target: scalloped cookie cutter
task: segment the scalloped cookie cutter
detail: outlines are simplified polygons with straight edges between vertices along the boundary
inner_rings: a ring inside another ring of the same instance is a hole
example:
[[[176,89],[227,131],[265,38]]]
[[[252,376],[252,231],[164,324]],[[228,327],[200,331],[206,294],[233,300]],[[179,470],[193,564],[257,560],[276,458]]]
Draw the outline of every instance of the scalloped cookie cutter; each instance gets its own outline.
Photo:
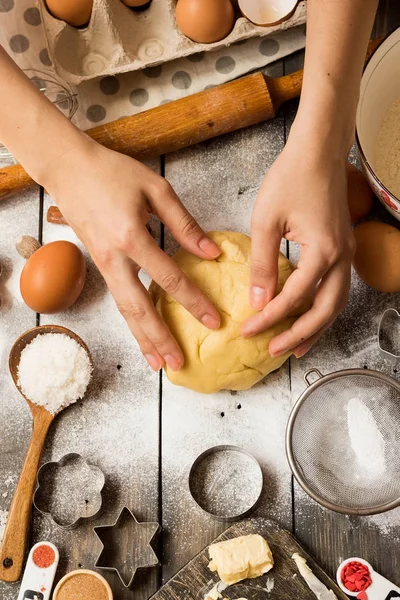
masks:
[[[77,528],[84,520],[94,520],[101,514],[103,506],[102,494],[105,484],[105,475],[98,467],[91,464],[83,457],[76,453],[69,453],[57,461],[51,461],[43,464],[37,473],[37,486],[33,500],[34,507],[42,514],[48,517],[60,528],[68,530]]]

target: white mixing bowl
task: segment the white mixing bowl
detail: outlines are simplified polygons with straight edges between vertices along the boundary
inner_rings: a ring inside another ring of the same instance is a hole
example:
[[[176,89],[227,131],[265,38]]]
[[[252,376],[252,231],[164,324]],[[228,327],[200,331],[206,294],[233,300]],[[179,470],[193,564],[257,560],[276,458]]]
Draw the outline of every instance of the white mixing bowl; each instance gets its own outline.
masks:
[[[356,141],[363,170],[373,191],[391,214],[400,222],[400,200],[383,183],[377,176],[375,172],[375,156],[377,139],[381,121],[387,110],[400,96],[400,28],[398,28],[382,42],[369,59],[362,78],[360,96],[356,120]]]

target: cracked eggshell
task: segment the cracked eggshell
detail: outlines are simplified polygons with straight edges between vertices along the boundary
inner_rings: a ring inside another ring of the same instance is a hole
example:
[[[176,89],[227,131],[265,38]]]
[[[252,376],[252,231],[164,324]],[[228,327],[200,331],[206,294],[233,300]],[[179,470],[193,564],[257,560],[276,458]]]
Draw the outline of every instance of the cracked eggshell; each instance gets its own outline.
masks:
[[[238,0],[238,4],[241,12],[249,21],[258,26],[270,26],[279,24],[291,17],[295,10],[299,0]]]

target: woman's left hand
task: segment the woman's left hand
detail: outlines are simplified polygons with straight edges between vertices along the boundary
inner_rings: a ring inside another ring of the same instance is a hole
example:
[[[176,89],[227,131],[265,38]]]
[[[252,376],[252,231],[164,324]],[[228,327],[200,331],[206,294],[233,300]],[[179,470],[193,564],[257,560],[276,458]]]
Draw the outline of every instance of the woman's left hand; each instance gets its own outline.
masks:
[[[258,313],[246,321],[242,328],[242,335],[249,337],[269,328],[300,308],[310,297],[314,297],[311,308],[296,321],[290,329],[272,339],[269,350],[272,356],[278,356],[291,350],[298,357],[304,355],[334,321],[346,304],[350,285],[351,260],[354,252],[354,243],[350,222],[347,198],[346,161],[312,154],[312,148],[305,148],[298,138],[292,137],[264,179],[257,198],[252,219],[252,247],[250,293],[250,304]],[[280,293],[274,298],[278,273],[278,254],[282,238],[299,243],[301,247],[298,267],[288,279]]]

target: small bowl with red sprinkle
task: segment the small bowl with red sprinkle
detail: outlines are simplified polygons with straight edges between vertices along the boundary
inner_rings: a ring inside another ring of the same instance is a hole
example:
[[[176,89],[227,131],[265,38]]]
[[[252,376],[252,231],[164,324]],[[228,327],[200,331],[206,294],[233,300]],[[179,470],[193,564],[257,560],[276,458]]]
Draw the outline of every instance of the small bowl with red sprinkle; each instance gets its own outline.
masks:
[[[372,584],[372,566],[366,561],[359,558],[349,558],[340,565],[337,572],[337,580],[340,587],[347,595],[357,598],[357,600],[368,600],[367,590]]]

